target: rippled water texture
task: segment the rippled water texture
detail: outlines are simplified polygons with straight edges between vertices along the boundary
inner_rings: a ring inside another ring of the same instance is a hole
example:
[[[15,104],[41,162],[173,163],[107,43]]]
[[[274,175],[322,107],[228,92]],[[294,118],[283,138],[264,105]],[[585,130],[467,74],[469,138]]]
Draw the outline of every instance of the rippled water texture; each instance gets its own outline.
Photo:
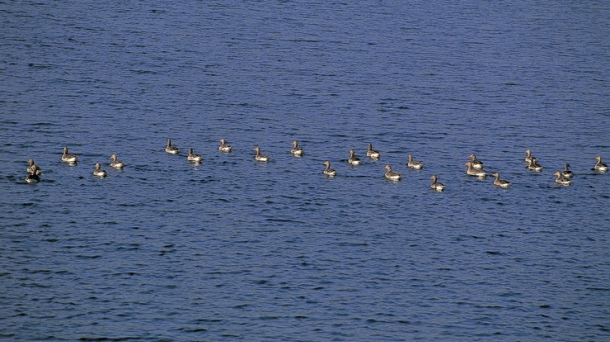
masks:
[[[400,340],[493,341],[610,341],[610,175],[591,171],[597,155],[610,161],[610,4],[603,1],[499,2],[311,1],[197,1],[0,1],[0,188],[0,339],[15,341],[205,341],[396,341]],[[466,175],[464,164],[473,152],[487,168],[513,183],[507,190]],[[552,174],[569,162],[575,175],[571,187],[556,186]],[[39,184],[23,182],[29,157],[44,170]],[[528,171],[523,160],[529,148],[545,168],[539,173]],[[75,167],[59,161],[64,145],[80,157]],[[385,164],[404,176],[396,184],[383,178]],[[431,174],[436,174],[447,189],[440,194],[429,189]],[[199,166],[185,161],[189,147],[205,157]],[[272,158],[268,164],[253,162],[255,145]],[[305,156],[297,159],[289,154],[293,139],[305,148]],[[425,163],[423,171],[406,168],[407,154]],[[113,152],[128,165],[121,171],[108,167]],[[378,162],[365,157],[367,142],[383,154]],[[358,167],[347,166],[350,148],[364,160]],[[182,150],[178,156],[163,152],[167,138]],[[235,147],[229,155],[216,150],[222,137]],[[96,162],[109,172],[105,180],[91,176]],[[330,160],[338,177],[325,178],[323,161]]]

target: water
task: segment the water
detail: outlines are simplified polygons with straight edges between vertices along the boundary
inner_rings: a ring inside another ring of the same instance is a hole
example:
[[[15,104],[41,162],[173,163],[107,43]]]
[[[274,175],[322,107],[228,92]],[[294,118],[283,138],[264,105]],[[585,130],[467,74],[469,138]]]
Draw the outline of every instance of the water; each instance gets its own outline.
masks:
[[[591,172],[597,154],[609,160],[610,5],[600,1],[509,3],[407,3],[399,1],[325,2],[127,2],[111,3],[64,1],[60,2],[0,2],[0,120],[2,197],[0,201],[0,338],[13,341],[100,340],[189,341],[245,340],[290,341],[507,340],[600,341],[610,339],[609,175]],[[471,152],[514,184],[507,191],[465,175],[464,163]],[[380,161],[365,159],[358,168],[346,165],[349,148],[363,158],[369,142],[383,154]],[[555,186],[552,173],[568,161],[576,175],[572,187]],[[29,157],[43,169],[42,182],[31,186],[23,182]],[[545,168],[540,174],[524,169],[524,150],[530,148]],[[59,160],[64,146],[80,156],[80,163],[72,168]],[[404,176],[398,184],[382,179],[386,163]],[[191,147],[204,156],[202,165],[188,164],[185,152]],[[408,153],[426,164],[421,172],[405,168]],[[272,157],[268,165],[253,162],[254,145]],[[128,165],[122,172],[106,166],[113,152]],[[428,189],[432,173],[448,187],[442,194]],[[110,175],[102,180],[91,176],[95,162],[102,163]],[[162,152],[168,137],[182,150],[179,157]],[[306,150],[299,160],[288,153],[295,138]],[[217,152],[220,137],[235,147],[231,155]],[[326,159],[339,174],[331,180],[321,174]]]

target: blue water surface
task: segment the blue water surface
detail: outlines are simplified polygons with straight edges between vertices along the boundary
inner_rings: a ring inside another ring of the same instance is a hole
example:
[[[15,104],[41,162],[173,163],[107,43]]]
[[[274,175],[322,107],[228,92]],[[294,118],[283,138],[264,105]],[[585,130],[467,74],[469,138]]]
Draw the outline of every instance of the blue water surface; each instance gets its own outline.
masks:
[[[602,1],[509,2],[319,1],[151,1],[0,1],[0,206],[0,339],[15,341],[431,341],[610,341],[610,175],[592,171],[596,155],[610,160],[610,4]],[[513,183],[508,190],[465,174],[470,153],[482,160],[486,169]],[[569,163],[575,175],[571,187],[555,185],[553,173]],[[25,184],[27,160],[32,157],[43,171],[41,183]],[[523,159],[528,148],[545,168],[539,173],[526,170]],[[63,146],[80,157],[75,167],[60,161]],[[385,164],[403,175],[400,183],[384,180]],[[447,186],[442,194],[429,189],[433,173]],[[127,164],[122,172],[107,166],[113,153]],[[289,152],[294,139],[306,150],[302,158],[294,158]],[[204,157],[197,166],[185,160],[189,147]],[[266,164],[253,160],[255,145],[272,158]],[[407,154],[424,163],[422,171],[406,168]],[[381,152],[380,161],[365,157],[368,142]],[[327,159],[339,175],[330,179],[321,174]],[[179,156],[163,152],[167,138],[180,148]],[[347,165],[350,148],[363,160],[360,166]],[[218,152],[221,137],[234,147],[230,155]],[[109,177],[93,177],[94,163],[101,163]]]

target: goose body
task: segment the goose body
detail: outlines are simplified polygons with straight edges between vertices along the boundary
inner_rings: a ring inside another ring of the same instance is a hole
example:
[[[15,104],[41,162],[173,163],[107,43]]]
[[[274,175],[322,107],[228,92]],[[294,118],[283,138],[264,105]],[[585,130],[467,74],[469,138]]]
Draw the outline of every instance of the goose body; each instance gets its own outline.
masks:
[[[292,142],[293,147],[290,152],[293,156],[299,157],[303,156],[303,150],[302,148],[298,146],[298,142],[296,140]]]
[[[179,149],[175,146],[172,146],[171,141],[172,140],[168,139],[166,149],[165,147],[165,152],[171,154],[177,154],[179,153]]]
[[[77,163],[78,158],[77,155],[68,153],[68,148],[66,147],[64,147],[64,151],[61,160],[68,163],[73,164]]]
[[[198,163],[202,162],[203,158],[201,155],[193,153],[193,148],[190,148],[189,151],[189,155],[187,156],[187,160],[193,162]]]
[[[602,162],[601,156],[594,157],[597,161],[598,162],[594,165],[593,170],[595,170],[601,173],[608,171],[608,166]]]
[[[259,147],[255,147],[254,149],[256,152],[256,154],[254,158],[257,161],[262,162],[266,162],[269,160],[269,156],[264,154],[262,154],[260,153],[260,149]]]
[[[564,177],[560,171],[557,171],[553,174],[556,176],[555,183],[560,185],[567,186],[571,185],[571,180],[568,179]]]
[[[399,173],[395,172],[393,172],[390,165],[386,165],[384,168],[387,170],[385,174],[384,175],[386,179],[394,181],[398,181],[401,179],[401,175]]]
[[[440,192],[444,190],[445,187],[444,184],[437,182],[437,176],[435,175],[433,175],[430,177],[433,181],[430,187],[432,189]]]
[[[469,175],[479,177],[486,177],[487,173],[487,172],[481,169],[481,170],[474,169],[471,162],[468,162],[464,164],[467,166],[467,171],[465,172]]]
[[[101,169],[101,165],[98,163],[96,163],[95,166],[95,170],[92,175],[102,178],[107,176],[107,172],[106,171]]]
[[[482,161],[478,160],[474,154],[472,154],[468,157],[472,159],[471,163],[473,168],[478,170],[482,170],[484,165]]]
[[[121,170],[124,168],[124,164],[122,161],[118,160],[116,154],[114,154],[110,156],[110,159],[112,159],[112,161],[109,165],[113,168]]]
[[[332,177],[336,176],[336,170],[330,168],[330,161],[325,161],[324,164],[326,166],[323,172],[326,176]]]
[[[407,167],[419,170],[423,168],[423,162],[415,161],[413,159],[412,153],[408,155],[408,160]]]
[[[28,161],[29,165],[27,169],[27,172],[33,174],[37,176],[40,176],[41,174],[41,170],[35,163],[33,159],[29,159]]]
[[[540,164],[537,163],[537,159],[535,157],[531,157],[531,158],[527,167],[530,171],[540,172],[543,168]]]
[[[219,151],[226,153],[230,153],[232,150],[232,149],[231,145],[227,144],[225,140],[226,139],[220,139],[221,145],[218,147]]]
[[[348,163],[352,165],[359,165],[361,161],[360,160],[359,158],[355,156],[355,154],[354,150],[349,150],[350,156],[348,160]]]
[[[27,183],[36,183],[40,181],[40,179],[38,175],[34,172],[28,172],[30,173],[26,176],[25,181]]]
[[[370,142],[368,145],[367,153],[367,157],[369,157],[372,159],[378,159],[380,158],[380,154],[379,151],[373,150],[372,145]]]
[[[491,175],[495,177],[495,179],[493,182],[494,185],[504,188],[506,188],[510,187],[511,183],[505,180],[500,179],[499,177],[500,177],[499,173],[494,173]]]
[[[573,177],[573,172],[569,170],[570,165],[567,162],[564,167],[564,171],[562,172],[562,176],[565,178],[569,179]]]

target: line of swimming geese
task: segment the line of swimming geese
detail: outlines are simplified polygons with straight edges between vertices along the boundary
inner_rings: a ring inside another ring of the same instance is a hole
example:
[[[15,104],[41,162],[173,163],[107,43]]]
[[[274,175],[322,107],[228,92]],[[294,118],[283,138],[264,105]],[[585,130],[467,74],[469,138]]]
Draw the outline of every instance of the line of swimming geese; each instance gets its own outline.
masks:
[[[472,154],[468,157],[472,160],[465,163],[467,175],[484,178],[489,174],[483,168],[484,163]],[[29,159],[25,183],[39,183],[42,172],[33,159]],[[564,171],[555,171],[555,183],[566,186],[570,185],[573,174],[569,169],[570,165],[565,163]],[[540,172],[542,167],[528,149],[524,160],[527,164],[529,171]],[[69,153],[67,146],[64,150],[61,160],[72,166],[77,164],[79,156]],[[393,171],[390,165],[386,165],[384,177],[392,181],[400,181],[402,175]],[[509,188],[511,183],[506,180],[500,179],[500,175],[496,172],[489,175],[495,177],[493,184],[503,188]],[[290,153],[296,157],[301,157],[305,154],[303,148],[299,146],[297,141],[293,141]],[[263,154],[258,146],[253,149],[255,151],[254,160],[260,162],[269,162],[270,156]],[[423,168],[423,162],[413,160],[412,154],[408,154],[407,167],[418,170]],[[602,162],[601,156],[596,156],[597,161],[592,170],[602,173],[608,171],[608,166]],[[432,175],[430,188],[437,191],[443,191],[445,187],[438,179],[437,175]],[[328,177],[333,177],[337,175],[336,170],[332,169],[330,161],[326,160],[323,164],[326,165],[322,173]],[[194,153],[191,147],[186,160],[195,163],[201,163],[204,158],[200,155]],[[109,166],[116,169],[122,170],[125,165],[122,161],[118,160],[115,153],[110,156],[112,161]],[[107,176],[107,172],[101,168],[101,163],[96,163],[92,174],[97,177],[103,178]],[[381,156],[380,152],[373,149],[369,142],[366,156],[377,161]],[[232,146],[226,143],[225,139],[220,139],[221,145],[217,148],[221,153],[232,153]],[[355,154],[354,150],[349,150],[350,156],[347,160],[349,164],[355,166],[360,164],[361,160]],[[171,143],[169,138],[164,152],[171,154],[179,154],[179,149]]]

